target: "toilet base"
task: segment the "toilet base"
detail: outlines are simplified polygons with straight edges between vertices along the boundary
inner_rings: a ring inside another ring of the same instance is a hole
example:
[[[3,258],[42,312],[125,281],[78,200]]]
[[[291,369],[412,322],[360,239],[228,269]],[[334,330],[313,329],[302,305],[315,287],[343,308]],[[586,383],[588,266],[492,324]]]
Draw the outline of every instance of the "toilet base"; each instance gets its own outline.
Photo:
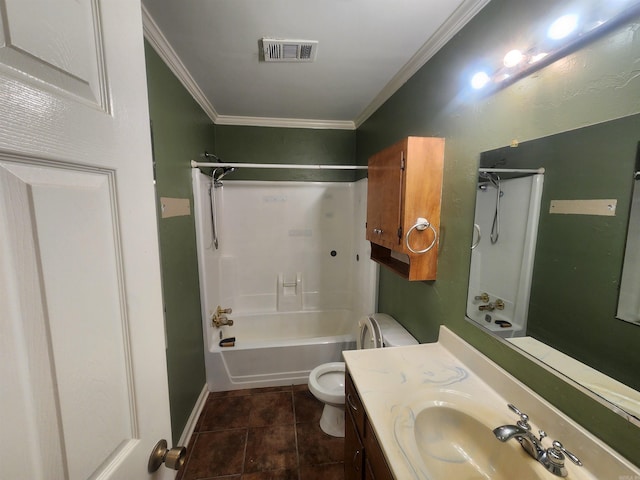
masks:
[[[344,406],[336,406],[328,404],[325,404],[320,421],[320,426],[323,432],[334,437],[345,437],[345,410]]]

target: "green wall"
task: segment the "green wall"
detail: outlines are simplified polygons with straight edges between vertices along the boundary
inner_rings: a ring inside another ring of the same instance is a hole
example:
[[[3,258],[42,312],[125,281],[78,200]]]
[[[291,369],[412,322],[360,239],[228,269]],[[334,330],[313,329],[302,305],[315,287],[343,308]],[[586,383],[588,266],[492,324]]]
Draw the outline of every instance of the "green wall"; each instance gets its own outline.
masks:
[[[436,341],[440,323],[446,325],[631,460],[640,465],[640,430],[464,320],[477,169],[480,152],[508,145],[514,138],[521,142],[640,113],[640,79],[634,77],[632,67],[639,62],[640,40],[626,27],[488,97],[468,89],[470,66],[479,59],[488,58],[499,61],[496,51],[505,52],[519,35],[522,26],[553,11],[558,1],[494,0],[355,132],[213,125],[151,49],[146,46],[151,117],[153,124],[159,195],[192,198],[188,161],[206,149],[229,163],[353,163],[353,159],[365,166],[368,156],[408,135],[441,136],[446,138],[445,164],[438,279],[434,282],[410,283],[382,268],[380,280],[379,309],[395,316],[422,342]],[[203,344],[201,330],[193,216],[159,220],[167,326],[170,397],[174,437],[179,435],[204,383]],[[247,168],[230,174],[227,179],[331,180],[348,181],[361,175],[345,172],[251,170]]]
[[[545,176],[527,329],[528,334],[640,391],[640,357],[632,354],[640,343],[640,327],[615,319],[631,198],[636,152],[640,138],[640,114],[618,119],[523,143],[517,148],[505,147],[482,154],[481,166],[490,166],[503,159],[508,167],[522,168],[545,167]],[[561,215],[549,213],[551,200],[560,199],[597,199],[618,199],[615,216]]]
[[[235,126],[216,125],[215,129],[216,135],[216,155],[227,163],[272,163],[346,165],[353,164],[355,160],[355,132],[347,130],[303,129],[294,128]],[[225,178],[240,180],[328,181],[353,181],[355,177],[355,170],[287,170],[242,168],[230,174]]]
[[[150,111],[152,126],[154,159],[156,164],[156,193],[159,201],[159,197],[188,198],[191,206],[191,215],[158,219],[162,277],[167,343],[167,359],[172,432],[174,444],[178,441],[205,383],[204,352],[201,317],[192,187],[190,160],[197,159],[203,151],[215,152],[213,124],[152,48],[145,41],[145,50]]]
[[[355,162],[355,131],[339,130],[276,128],[214,125],[152,48],[145,41],[145,48],[150,110],[157,181],[156,185],[157,197],[188,198],[193,211],[190,159],[203,160],[200,156],[204,151],[216,154],[222,161],[232,163],[275,163],[348,165]],[[172,429],[174,444],[179,438],[206,381],[204,365],[204,345],[202,331],[194,215],[158,219],[167,342],[167,358]],[[226,180],[352,181],[356,178],[353,170],[263,170],[243,168],[227,175]]]
[[[512,140],[525,141],[634,114],[640,112],[640,77],[634,76],[633,67],[640,59],[640,38],[627,26],[490,96],[469,90],[470,73],[479,60],[492,59],[497,65],[505,51],[518,46],[516,39],[521,38],[523,25],[533,24],[536,18],[548,22],[559,2],[548,0],[532,2],[528,0],[492,0],[480,13],[357,130],[357,162],[364,165],[371,154],[407,135],[441,136],[446,138],[438,277],[434,282],[410,283],[382,268],[380,277],[379,309],[394,316],[422,342],[435,341],[440,323],[446,325],[636,464],[640,464],[640,430],[464,320],[478,163],[481,152],[510,144]]]

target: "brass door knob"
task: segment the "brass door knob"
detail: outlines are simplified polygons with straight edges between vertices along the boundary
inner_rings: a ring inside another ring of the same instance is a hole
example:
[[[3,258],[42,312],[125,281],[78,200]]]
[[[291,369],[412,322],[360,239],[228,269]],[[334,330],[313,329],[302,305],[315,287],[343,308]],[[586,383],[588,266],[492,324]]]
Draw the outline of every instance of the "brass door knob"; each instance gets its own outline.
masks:
[[[152,473],[158,470],[163,462],[166,467],[175,470],[179,470],[184,463],[186,456],[186,448],[180,446],[169,449],[166,439],[161,439],[154,447],[150,455],[148,465],[148,472]]]

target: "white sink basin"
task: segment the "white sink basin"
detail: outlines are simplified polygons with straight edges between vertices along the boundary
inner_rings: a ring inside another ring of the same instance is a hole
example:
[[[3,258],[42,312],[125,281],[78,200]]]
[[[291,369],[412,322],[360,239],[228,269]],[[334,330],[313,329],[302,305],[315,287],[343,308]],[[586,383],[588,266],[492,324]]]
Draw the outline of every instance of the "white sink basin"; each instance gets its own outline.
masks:
[[[534,459],[524,458],[497,440],[491,429],[475,418],[449,407],[431,407],[421,411],[415,419],[414,438],[423,463],[429,466],[429,478],[482,479],[504,480],[511,479],[527,480],[540,478],[532,469]]]
[[[497,440],[492,430],[504,422],[500,422],[499,416],[482,405],[474,404],[467,398],[460,396],[459,401],[433,401],[419,402],[400,408],[395,420],[395,437],[416,478],[434,480],[446,479],[467,480],[483,479],[502,480],[512,479],[525,480],[539,480],[553,478],[543,467],[526,453],[515,439],[504,443]]]

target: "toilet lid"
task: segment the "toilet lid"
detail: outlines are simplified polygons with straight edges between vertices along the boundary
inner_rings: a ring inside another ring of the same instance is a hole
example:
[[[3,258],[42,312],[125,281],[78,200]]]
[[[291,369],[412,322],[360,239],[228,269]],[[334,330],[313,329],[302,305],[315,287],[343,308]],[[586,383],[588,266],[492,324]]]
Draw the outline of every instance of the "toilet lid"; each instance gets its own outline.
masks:
[[[380,328],[376,320],[370,316],[368,316],[360,320],[359,325],[359,335],[357,341],[357,349],[381,348],[383,344]]]

